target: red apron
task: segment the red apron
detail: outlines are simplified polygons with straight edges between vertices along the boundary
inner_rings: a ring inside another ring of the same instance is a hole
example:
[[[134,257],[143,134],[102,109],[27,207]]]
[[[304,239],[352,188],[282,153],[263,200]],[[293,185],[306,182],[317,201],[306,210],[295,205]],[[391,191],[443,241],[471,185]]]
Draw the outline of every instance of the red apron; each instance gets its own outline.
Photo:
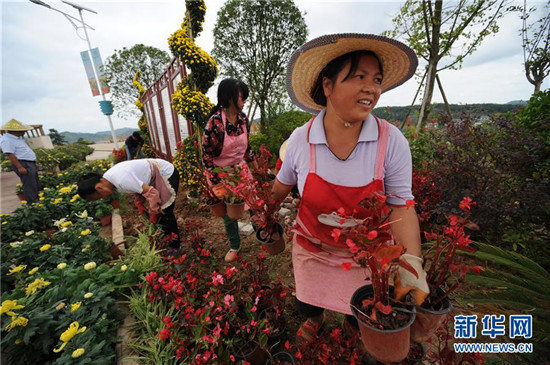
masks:
[[[350,187],[333,184],[325,180],[316,174],[316,154],[315,145],[310,143],[310,169],[305,182],[301,203],[293,232],[293,263],[296,286],[296,294],[298,299],[303,302],[347,314],[351,314],[349,303],[352,295],[357,288],[370,282],[366,280],[369,275],[368,269],[364,269],[354,263],[348,272],[341,267],[341,263],[351,263],[353,254],[350,253],[343,239],[335,241],[331,234],[335,228],[318,221],[319,214],[329,214],[341,208],[345,208],[347,216],[352,213],[355,218],[363,219],[367,217],[369,213],[366,209],[358,206],[359,202],[371,195],[375,191],[384,191],[384,163],[389,132],[389,126],[386,121],[381,121],[375,117],[379,132],[374,178],[369,184],[359,187]],[[309,121],[307,139],[309,144],[309,133],[314,118]]]

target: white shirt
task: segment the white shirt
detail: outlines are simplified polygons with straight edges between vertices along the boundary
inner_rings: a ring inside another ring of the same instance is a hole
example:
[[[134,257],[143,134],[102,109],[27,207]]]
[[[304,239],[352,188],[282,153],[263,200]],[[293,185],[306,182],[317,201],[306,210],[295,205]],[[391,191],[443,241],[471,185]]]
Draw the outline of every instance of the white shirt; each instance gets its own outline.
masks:
[[[139,159],[135,160],[124,161],[115,165],[104,173],[103,177],[115,186],[118,191],[122,193],[138,193],[140,194],[144,191],[142,185],[145,184],[149,185],[152,177],[151,170],[148,160],[150,160],[158,164],[161,175],[168,178],[174,173],[174,167],[170,162],[160,159]]]
[[[5,133],[0,139],[0,147],[4,153],[13,153],[18,160],[36,161],[36,156],[32,149],[28,146],[23,137],[24,136],[19,136],[19,137],[9,133]]]
[[[375,118],[371,115],[364,121],[359,137],[357,146],[345,161],[338,159],[329,149],[324,129],[325,108],[315,118],[311,127],[309,138],[309,142],[315,145],[316,151],[316,174],[328,182],[338,185],[354,187],[363,186],[371,182],[374,177],[375,162],[378,145],[378,128]],[[389,136],[384,165],[384,182],[386,194],[392,194],[387,197],[387,203],[395,205],[404,205],[408,199],[414,199],[412,192],[412,160],[408,142],[398,128],[390,124]],[[289,138],[285,158],[277,177],[280,182],[286,185],[297,185],[300,193],[302,195],[310,164],[310,150],[307,141],[308,124],[307,123],[295,130]]]

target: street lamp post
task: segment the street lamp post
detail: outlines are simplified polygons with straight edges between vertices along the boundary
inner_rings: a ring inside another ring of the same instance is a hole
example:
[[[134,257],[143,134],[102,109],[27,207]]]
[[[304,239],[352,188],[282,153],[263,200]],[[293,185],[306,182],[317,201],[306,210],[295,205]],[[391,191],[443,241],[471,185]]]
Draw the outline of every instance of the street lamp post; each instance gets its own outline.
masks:
[[[85,7],[66,1],[62,0],[62,2],[67,4],[75,8],[79,11],[80,20],[69,15],[59,10],[54,8],[40,0],[29,0],[32,2],[63,14],[71,23],[77,31],[79,27],[73,22],[75,21],[80,22],[84,30],[86,41],[88,46],[88,50],[94,74],[94,77],[97,83],[99,92],[103,100],[106,101],[105,95],[102,90],[101,84],[98,76],[98,72],[92,58],[92,49],[87,30],[87,28],[94,29],[85,23],[83,17],[82,10],[84,10],[97,14],[97,12]],[[111,118],[110,114],[106,114],[108,119],[111,132],[115,147],[117,150],[119,148],[118,143]]]

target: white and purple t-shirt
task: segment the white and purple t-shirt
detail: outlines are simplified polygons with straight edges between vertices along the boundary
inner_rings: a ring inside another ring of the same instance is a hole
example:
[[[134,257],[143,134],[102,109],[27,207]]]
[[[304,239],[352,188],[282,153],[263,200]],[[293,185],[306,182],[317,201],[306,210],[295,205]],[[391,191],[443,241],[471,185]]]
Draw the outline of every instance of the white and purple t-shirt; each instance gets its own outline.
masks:
[[[373,180],[378,142],[378,128],[375,118],[371,115],[364,121],[357,146],[346,160],[340,160],[329,149],[323,125],[325,110],[324,108],[315,118],[311,127],[309,141],[316,146],[316,173],[325,180],[334,184],[352,187],[365,186]],[[398,128],[390,124],[388,142],[384,166],[384,184],[386,193],[401,197],[388,196],[387,203],[395,205],[405,205],[406,200],[413,199],[412,190],[412,159],[408,142]],[[304,184],[309,171],[310,163],[310,151],[307,139],[308,123],[294,130],[289,139],[285,157],[277,178],[280,182],[286,185],[298,185],[299,193],[303,194]]]

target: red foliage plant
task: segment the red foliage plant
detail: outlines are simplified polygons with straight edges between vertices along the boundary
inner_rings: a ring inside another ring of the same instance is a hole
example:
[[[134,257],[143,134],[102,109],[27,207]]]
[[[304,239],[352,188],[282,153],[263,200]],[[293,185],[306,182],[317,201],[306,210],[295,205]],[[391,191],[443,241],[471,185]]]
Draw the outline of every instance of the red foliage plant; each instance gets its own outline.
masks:
[[[127,156],[125,151],[122,147],[121,149],[113,149],[113,151],[112,152],[114,157],[115,163],[117,163],[128,160],[127,159]]]
[[[480,266],[471,266],[467,264],[463,255],[459,255],[459,251],[475,251],[470,245],[471,241],[464,228],[478,229],[477,225],[469,220],[472,206],[477,204],[468,197],[464,197],[458,206],[464,213],[462,217],[457,215],[451,214],[447,216],[448,221],[448,225],[443,229],[443,233],[424,232],[427,239],[433,243],[429,249],[424,253],[424,268],[427,273],[427,280],[430,287],[430,294],[423,306],[427,308],[436,306],[451,293],[454,291],[464,282],[466,274],[471,270],[476,274],[485,269]],[[445,289],[443,295],[438,295],[438,288]]]
[[[251,219],[256,225],[262,229],[260,236],[263,239],[278,239],[277,235],[276,226],[277,221],[274,214],[279,210],[280,202],[275,200],[272,191],[272,184],[269,180],[268,172],[272,167],[270,161],[272,154],[263,144],[258,152],[255,156],[255,162],[253,165],[252,176],[246,174],[244,170],[239,169],[239,178],[237,179],[231,174],[225,175],[219,174],[228,190],[241,199],[247,204],[254,213]]]
[[[390,226],[393,222],[389,221],[391,210],[386,203],[386,195],[381,192],[373,192],[359,204],[370,212],[369,216],[362,220],[353,218],[353,216],[343,208],[339,208],[338,215],[343,217],[339,223],[343,226],[350,225],[351,227],[339,229],[335,228],[332,235],[335,241],[343,240],[353,255],[353,260],[362,267],[370,269],[370,277],[374,292],[373,298],[363,300],[361,308],[357,308],[364,316],[366,321],[379,328],[387,328],[387,321],[391,319],[393,310],[391,303],[396,303],[394,299],[390,297],[390,279],[396,272],[398,268],[402,267],[417,275],[413,267],[400,257],[404,252],[404,247],[393,243]],[[349,270],[351,263],[341,265]],[[407,206],[415,205],[413,201],[407,201]]]

